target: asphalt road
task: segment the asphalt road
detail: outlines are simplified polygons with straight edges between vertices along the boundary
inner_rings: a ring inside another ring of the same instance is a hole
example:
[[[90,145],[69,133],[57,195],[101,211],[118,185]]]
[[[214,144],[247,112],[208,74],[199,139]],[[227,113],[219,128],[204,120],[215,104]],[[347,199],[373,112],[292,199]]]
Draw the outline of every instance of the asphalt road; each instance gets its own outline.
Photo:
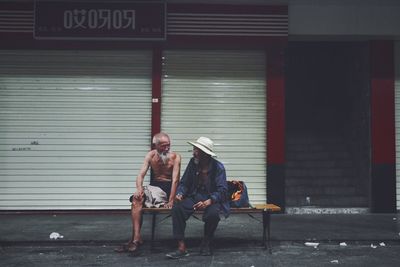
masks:
[[[50,245],[46,244],[40,245],[14,245],[2,246],[0,252],[0,266],[38,266],[42,267],[83,266],[202,266],[245,266],[249,267],[268,266],[349,266],[353,267],[358,266],[362,267],[371,266],[400,266],[400,243],[392,242],[382,244],[376,243],[375,244],[365,241],[361,242],[347,243],[343,246],[336,242],[329,242],[319,243],[318,247],[307,246],[302,242],[272,242],[272,247],[270,251],[250,243],[238,245],[230,244],[232,240],[227,242],[223,240],[218,243],[213,256],[200,256],[197,251],[196,243],[193,239],[189,256],[178,260],[172,260],[165,257],[171,244],[158,244],[154,251],[150,252],[150,248],[145,245],[139,255],[134,256],[125,253],[119,254],[112,251],[116,244],[84,244],[78,245],[58,244]]]
[[[231,266],[257,267],[262,266],[319,266],[368,266],[400,266],[400,214],[366,214],[296,215],[277,214],[272,216],[271,229],[271,250],[265,250],[261,244],[262,223],[246,215],[237,215],[221,220],[216,233],[213,256],[199,256],[198,249],[203,231],[203,223],[191,217],[187,227],[187,243],[190,256],[177,260],[166,259],[165,254],[175,249],[176,245],[172,239],[171,220],[162,221],[157,227],[155,249],[150,250],[150,216],[145,216],[142,231],[144,242],[140,254],[135,257],[126,253],[122,254],[115,253],[113,249],[130,238],[131,226],[129,212],[118,214],[1,214],[0,219],[0,267],[17,266],[63,267],[68,266]],[[52,232],[60,233],[63,237],[56,240],[50,238]],[[319,243],[315,246],[307,246],[306,242]]]

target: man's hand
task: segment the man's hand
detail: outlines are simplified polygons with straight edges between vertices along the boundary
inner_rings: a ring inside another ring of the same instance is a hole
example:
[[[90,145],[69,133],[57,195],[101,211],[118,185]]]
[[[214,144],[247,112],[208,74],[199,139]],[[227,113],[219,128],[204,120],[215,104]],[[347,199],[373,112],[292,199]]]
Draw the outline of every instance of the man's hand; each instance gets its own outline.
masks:
[[[175,201],[178,202],[182,201],[183,200],[183,196],[181,194],[177,194],[175,197]]]
[[[212,204],[212,202],[209,198],[208,200],[202,201],[200,201],[194,205],[193,204],[193,209],[196,210],[202,210],[206,208]]]
[[[133,195],[135,199],[140,199],[144,196],[144,192],[143,189],[138,189]]]
[[[173,202],[175,201],[172,200],[168,202],[163,206],[166,208],[171,209],[173,206]]]

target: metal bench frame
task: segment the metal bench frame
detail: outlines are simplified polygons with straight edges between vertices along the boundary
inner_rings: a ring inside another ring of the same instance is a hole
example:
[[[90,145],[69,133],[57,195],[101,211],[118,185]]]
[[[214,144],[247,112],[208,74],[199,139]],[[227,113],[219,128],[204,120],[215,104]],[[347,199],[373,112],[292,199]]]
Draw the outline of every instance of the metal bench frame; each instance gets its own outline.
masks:
[[[266,249],[270,247],[270,217],[272,213],[276,213],[281,211],[281,208],[279,206],[272,204],[259,204],[249,208],[230,208],[230,214],[248,214],[252,219],[259,220],[252,214],[261,214],[262,216],[263,231],[262,238],[262,244]],[[163,219],[159,221],[159,223],[163,221],[171,216],[171,210],[166,208],[142,208],[143,214],[149,214],[152,216],[151,237],[151,249],[153,249],[155,236],[155,232],[157,221],[157,215],[161,214],[166,215]],[[196,211],[195,214],[201,214],[203,211]]]

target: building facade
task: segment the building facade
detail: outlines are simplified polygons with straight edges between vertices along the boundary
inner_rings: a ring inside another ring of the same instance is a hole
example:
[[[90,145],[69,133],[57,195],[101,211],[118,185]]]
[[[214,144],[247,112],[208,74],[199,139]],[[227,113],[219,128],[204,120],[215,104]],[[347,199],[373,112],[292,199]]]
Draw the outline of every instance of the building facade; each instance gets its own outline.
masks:
[[[216,143],[218,158],[225,164],[229,179],[243,180],[247,183],[251,203],[273,202],[292,212],[305,207],[317,209],[322,208],[358,209],[376,212],[393,212],[399,209],[400,181],[396,174],[396,122],[398,81],[400,21],[396,15],[400,8],[396,1],[352,1],[340,5],[332,1],[303,1],[4,1],[0,2],[0,123],[1,169],[0,182],[0,210],[129,209],[127,198],[135,189],[135,179],[154,132],[164,131],[170,134],[173,149],[183,156],[183,169],[191,156],[187,142],[203,135],[211,137]]]

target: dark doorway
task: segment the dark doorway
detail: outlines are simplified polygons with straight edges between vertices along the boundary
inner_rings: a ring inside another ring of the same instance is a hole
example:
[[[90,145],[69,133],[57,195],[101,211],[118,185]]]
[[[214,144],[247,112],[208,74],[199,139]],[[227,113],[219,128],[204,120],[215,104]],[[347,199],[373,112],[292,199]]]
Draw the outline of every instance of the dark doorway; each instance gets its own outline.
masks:
[[[290,42],[288,46],[287,60],[286,103],[286,120],[287,124],[285,186],[286,202],[287,207],[311,206],[316,207],[369,207],[370,161],[369,87],[368,44],[361,42]]]

